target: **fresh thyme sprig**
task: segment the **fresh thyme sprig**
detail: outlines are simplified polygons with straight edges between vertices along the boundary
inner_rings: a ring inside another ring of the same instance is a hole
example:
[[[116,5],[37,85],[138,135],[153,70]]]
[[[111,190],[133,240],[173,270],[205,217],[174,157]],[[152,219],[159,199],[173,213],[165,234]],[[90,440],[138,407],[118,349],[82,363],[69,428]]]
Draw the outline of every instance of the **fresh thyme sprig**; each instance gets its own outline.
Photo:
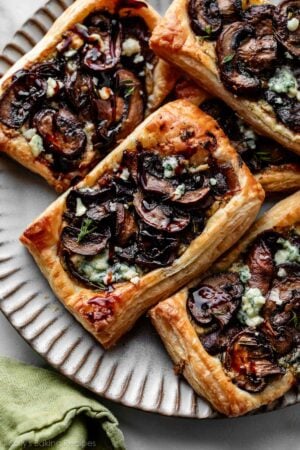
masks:
[[[233,54],[230,54],[224,57],[222,61],[224,64],[231,62],[235,55],[235,53],[231,53]]]
[[[122,85],[123,86],[125,86],[125,92],[124,97],[126,98],[133,94],[134,91],[136,87],[136,83],[130,79],[126,79],[128,80],[123,80]]]
[[[78,235],[77,240],[79,243],[87,236],[96,230],[97,226],[93,225],[93,220],[88,218],[86,218],[82,223],[80,231]]]
[[[262,161],[267,162],[271,162],[272,160],[272,156],[270,152],[266,151],[259,151],[255,152],[258,158]]]

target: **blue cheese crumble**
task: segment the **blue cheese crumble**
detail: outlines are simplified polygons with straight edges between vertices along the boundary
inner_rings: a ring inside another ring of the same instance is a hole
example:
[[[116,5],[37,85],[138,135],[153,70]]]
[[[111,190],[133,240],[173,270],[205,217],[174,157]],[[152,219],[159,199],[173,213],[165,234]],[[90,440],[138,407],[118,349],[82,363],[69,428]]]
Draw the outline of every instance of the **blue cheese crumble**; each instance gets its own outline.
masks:
[[[298,89],[298,85],[297,80],[292,71],[287,67],[285,66],[281,68],[277,68],[274,76],[268,81],[268,86],[270,90],[279,94],[285,93],[290,97],[296,97],[299,102],[300,100],[300,92]]]
[[[265,297],[262,295],[261,291],[257,288],[246,288],[246,289],[242,298],[241,307],[238,313],[238,318],[241,323],[251,327],[256,327],[263,323],[264,319],[259,314],[262,308],[266,301]]]
[[[186,189],[186,187],[184,183],[183,183],[179,185],[178,185],[176,189],[175,190],[174,194],[175,194],[174,196],[176,200],[181,198],[185,193]]]
[[[290,243],[289,240],[284,239],[280,237],[277,241],[278,244],[281,244],[282,248],[276,252],[274,258],[276,265],[278,265],[288,263],[296,262],[300,263],[300,254],[298,248]]]
[[[29,143],[29,145],[31,149],[31,151],[34,157],[38,157],[43,151],[45,151],[43,144],[43,140],[42,137],[37,134],[34,134]]]
[[[164,171],[164,177],[166,178],[170,178],[174,177],[176,173],[176,169],[179,167],[179,163],[177,158],[175,156],[171,156],[163,159],[162,164]]]
[[[246,284],[248,280],[249,281],[251,277],[251,273],[249,268],[248,265],[239,263],[234,263],[231,269],[232,272],[237,272],[242,283]]]
[[[117,263],[111,267],[108,260],[109,257],[108,250],[106,250],[98,255],[88,260],[84,258],[79,259],[77,263],[79,267],[79,271],[94,284],[103,285],[107,285],[124,281],[129,281],[136,285],[139,282],[140,278],[138,270],[135,266],[130,266],[126,264],[122,263]]]

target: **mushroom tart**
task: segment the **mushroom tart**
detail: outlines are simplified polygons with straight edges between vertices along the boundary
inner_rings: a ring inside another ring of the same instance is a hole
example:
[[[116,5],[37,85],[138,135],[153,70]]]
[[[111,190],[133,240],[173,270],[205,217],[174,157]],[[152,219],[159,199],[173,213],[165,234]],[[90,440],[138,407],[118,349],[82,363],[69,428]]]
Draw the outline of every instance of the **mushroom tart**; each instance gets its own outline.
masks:
[[[197,393],[207,398],[218,411],[229,416],[238,416],[268,404],[285,394],[291,387],[299,382],[300,364],[300,190],[298,192],[278,203],[260,218],[236,246],[212,266],[209,272],[173,296],[162,302],[152,309],[150,313],[152,320],[175,364]]]
[[[60,193],[82,178],[119,142],[131,133],[147,114],[158,107],[173,85],[173,78],[167,64],[158,59],[149,47],[150,33],[160,17],[146,2],[139,0],[76,0],[57,20],[37,46],[14,65],[0,81],[0,149],[28,168],[44,177]]]
[[[273,139],[283,146],[300,154],[300,93],[299,88],[300,22],[300,2],[293,0],[285,0],[277,6],[258,0],[249,1],[231,0],[225,2],[221,0],[174,0],[164,17],[154,31],[151,40],[151,46],[158,55],[180,67],[203,86],[207,91],[223,100],[259,133]]]
[[[149,308],[203,272],[242,235],[254,220],[264,198],[263,189],[242,162],[215,121],[189,102],[179,100],[164,106],[148,118],[92,171],[85,179],[54,202],[23,234],[21,240],[29,249],[58,297],[83,325],[107,348],[113,345],[135,322]]]
[[[184,77],[182,77],[176,84],[173,93],[173,97],[180,99],[187,99],[200,107],[204,111],[215,119],[229,138],[232,144],[244,161],[261,184],[266,192],[279,192],[300,189],[300,157],[294,153],[287,150],[275,141],[258,134],[249,126],[227,105],[221,100],[211,96],[204,91],[194,82]]]

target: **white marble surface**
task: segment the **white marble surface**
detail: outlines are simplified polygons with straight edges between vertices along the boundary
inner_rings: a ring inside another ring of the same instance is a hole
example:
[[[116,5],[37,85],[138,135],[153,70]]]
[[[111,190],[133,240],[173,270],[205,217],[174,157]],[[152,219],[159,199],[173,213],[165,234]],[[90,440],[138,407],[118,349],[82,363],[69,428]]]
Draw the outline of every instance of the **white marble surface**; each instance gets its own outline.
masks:
[[[105,401],[103,402],[111,408],[118,418],[126,438],[128,450],[241,450],[300,450],[300,405],[269,414],[232,420],[199,421],[184,419],[169,418],[130,409]],[[43,0],[0,0],[0,49],[4,45],[21,24],[39,7],[43,4]],[[43,365],[44,361],[29,347],[11,326],[4,317],[0,315],[0,355],[10,356],[32,364]]]

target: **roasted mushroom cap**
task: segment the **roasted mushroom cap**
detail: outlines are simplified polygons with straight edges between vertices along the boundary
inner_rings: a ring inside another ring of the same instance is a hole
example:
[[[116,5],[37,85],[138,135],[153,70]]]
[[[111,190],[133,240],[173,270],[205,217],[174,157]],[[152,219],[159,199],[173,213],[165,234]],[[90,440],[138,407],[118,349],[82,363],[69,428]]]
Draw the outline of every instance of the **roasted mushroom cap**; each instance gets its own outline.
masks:
[[[116,93],[116,114],[115,118],[117,125],[118,123],[116,130],[118,139],[122,139],[132,132],[136,127],[144,118],[144,107],[143,92],[141,84],[138,78],[131,72],[124,69],[120,69],[115,73]]]
[[[188,310],[195,321],[202,326],[210,326],[214,323],[218,323],[220,327],[223,327],[229,323],[237,309],[239,305],[243,290],[243,287],[239,280],[238,274],[232,273],[222,273],[205,279],[201,283],[200,287],[190,293],[187,304]]]
[[[245,11],[244,18],[247,24],[255,29],[255,36],[241,44],[240,48],[238,49],[239,59],[251,73],[259,74],[265,71],[271,70],[275,65],[277,57],[277,41],[273,32],[273,25],[275,6],[273,5],[261,5],[257,6],[252,6]]]
[[[223,329],[219,328],[207,334],[201,334],[199,337],[202,344],[206,351],[211,355],[215,355],[225,352],[230,342],[235,335],[241,332],[242,328],[239,326],[228,327],[228,329]]]
[[[242,0],[218,0],[218,4],[221,16],[222,16],[222,21],[226,23],[227,23],[234,20],[239,20],[242,14]]]
[[[262,295],[266,295],[269,290],[271,281],[273,277],[274,271],[273,255],[271,249],[268,245],[266,241],[262,236],[260,239],[256,240],[248,254],[247,260],[247,264],[249,268],[251,276],[248,282],[249,287],[254,288],[258,288],[262,293]]]
[[[85,148],[86,142],[86,135],[76,117],[67,109],[61,109],[58,111],[48,108],[50,109],[43,109],[36,114],[33,121],[36,128],[43,139],[45,147],[54,152],[58,153],[66,158],[75,158],[79,156]]]
[[[261,331],[267,336],[272,347],[275,352],[280,356],[285,355],[291,351],[293,347],[294,341],[294,335],[293,331],[290,327],[286,326],[281,326],[273,327],[269,321],[265,321],[262,326]]]
[[[221,78],[226,87],[234,93],[245,94],[253,94],[258,92],[261,86],[260,79],[249,71],[245,61],[240,57],[239,48],[244,46],[250,42],[255,36],[255,32],[254,28],[242,22],[235,22],[230,25],[226,26],[218,39],[216,48],[218,64]]]
[[[0,121],[9,127],[17,129],[22,126],[38,102],[39,101],[46,96],[47,87],[47,83],[35,74],[34,74],[23,71],[15,74],[11,86],[5,91],[0,100]]]
[[[276,35],[278,39],[281,43],[288,51],[288,52],[296,57],[300,57],[300,29],[299,25],[300,17],[300,0],[286,0],[276,7],[275,21]],[[293,27],[293,18],[296,25],[297,26]],[[292,30],[288,29],[292,26]],[[297,19],[298,21],[298,27],[297,24]]]
[[[225,354],[225,367],[231,376],[234,383],[240,388],[253,393],[262,391],[266,387],[268,380],[283,374],[283,370],[273,362],[273,356],[271,348],[263,333],[250,329],[246,329],[233,338]]]
[[[177,186],[173,184],[168,180],[164,178],[159,178],[153,175],[145,171],[141,176],[141,184],[144,191],[151,194],[155,194],[161,196],[174,202],[184,206],[190,206],[194,207],[204,200],[210,192],[210,187],[202,187],[198,189],[193,190],[184,192],[183,195],[178,195],[176,190]]]
[[[93,82],[92,77],[79,71],[76,71],[71,74],[67,74],[65,82],[65,89],[69,100],[71,104],[77,112],[83,113],[86,115],[92,115],[90,110],[93,106],[93,103],[96,98],[95,87]]]
[[[88,23],[90,23],[92,28],[91,30],[92,34],[99,34],[99,38],[97,43],[87,44],[86,45],[83,51],[84,54],[83,63],[89,70],[96,72],[100,72],[114,68],[120,60],[121,52],[121,25],[119,21],[113,20],[106,16],[105,15],[96,13],[88,18]]]
[[[138,228],[134,215],[123,207],[125,206],[119,203],[116,209],[116,240],[119,245],[125,246],[132,237],[136,235]]]
[[[94,256],[101,252],[106,246],[110,237],[110,233],[108,229],[103,233],[91,233],[81,241],[79,240],[80,230],[72,227],[65,227],[61,235],[61,241],[64,248],[69,251],[78,255],[87,256]]]
[[[175,259],[179,244],[179,239],[161,234],[142,226],[138,238],[138,248],[139,250],[136,257],[136,261],[141,267],[154,269],[160,267],[165,267],[171,264]]]
[[[165,205],[158,204],[157,202],[151,201],[149,202],[143,198],[142,192],[138,192],[134,195],[134,199],[133,201],[135,209],[137,213],[143,221],[148,225],[158,230],[165,231],[169,233],[176,233],[185,229],[189,225],[190,221],[190,216],[181,212],[177,214],[175,210],[169,206]]]
[[[212,37],[216,36],[221,29],[222,25],[222,20],[217,0],[189,0],[188,11],[192,28],[196,35],[204,36],[203,35]]]
[[[112,188],[108,186],[109,187],[99,188],[88,189],[90,188],[79,189],[73,188],[69,193],[66,201],[67,207],[72,213],[76,211],[77,201],[77,197],[82,201],[84,205],[88,207],[92,205],[98,205],[103,202],[109,199],[112,194]]]

